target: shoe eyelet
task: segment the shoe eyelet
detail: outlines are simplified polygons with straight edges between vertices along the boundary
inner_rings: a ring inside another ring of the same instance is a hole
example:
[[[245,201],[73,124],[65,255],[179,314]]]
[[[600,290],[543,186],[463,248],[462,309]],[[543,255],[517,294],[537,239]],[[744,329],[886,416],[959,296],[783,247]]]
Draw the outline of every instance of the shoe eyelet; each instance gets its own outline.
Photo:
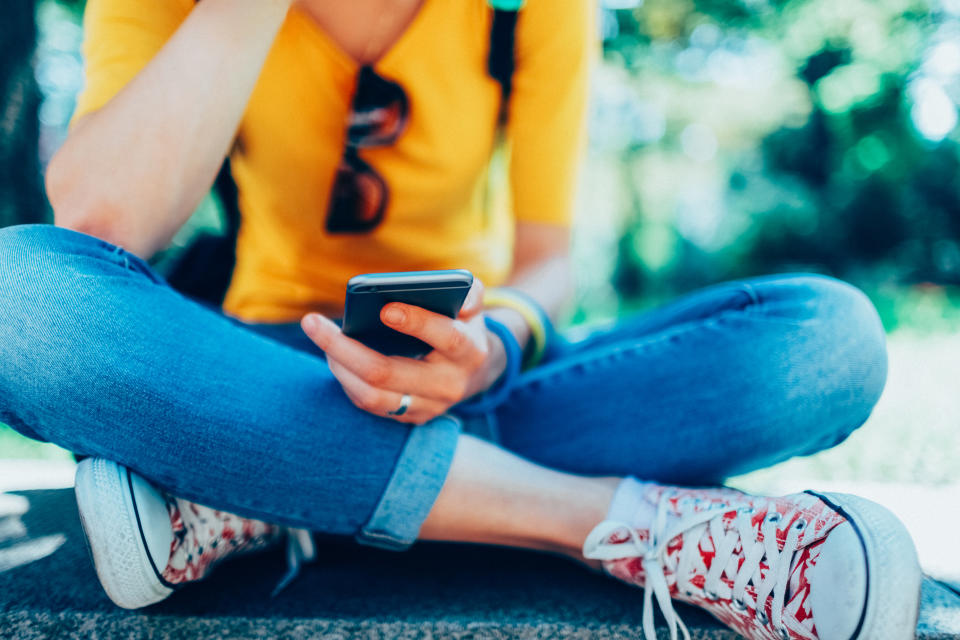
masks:
[[[800,530],[804,529],[807,525],[807,521],[803,518],[798,518],[794,525],[798,530]]]
[[[768,514],[765,521],[772,523],[778,523],[781,519],[781,514],[775,511]]]
[[[782,640],[790,640],[790,635],[788,630],[785,626],[781,625],[778,629],[779,635]]]
[[[706,594],[705,589],[697,587],[695,585],[691,585],[691,587],[684,590],[685,595],[690,598],[705,598]]]
[[[733,609],[739,612],[747,611],[747,606],[743,600],[739,598],[731,598],[731,605]]]
[[[769,619],[767,615],[763,611],[757,610],[755,617],[760,624],[764,626],[769,623]]]
[[[714,601],[719,600],[719,595],[714,592],[704,588],[703,591],[704,597],[709,600]]]

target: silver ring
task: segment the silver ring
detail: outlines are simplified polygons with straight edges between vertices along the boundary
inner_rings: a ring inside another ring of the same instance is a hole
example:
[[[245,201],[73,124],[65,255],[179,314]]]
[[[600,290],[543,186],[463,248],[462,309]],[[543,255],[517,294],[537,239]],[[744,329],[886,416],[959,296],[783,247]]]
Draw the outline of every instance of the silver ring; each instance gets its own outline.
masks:
[[[412,402],[412,397],[408,394],[403,394],[401,399],[400,406],[396,410],[387,412],[387,415],[392,416],[401,416],[406,413]]]

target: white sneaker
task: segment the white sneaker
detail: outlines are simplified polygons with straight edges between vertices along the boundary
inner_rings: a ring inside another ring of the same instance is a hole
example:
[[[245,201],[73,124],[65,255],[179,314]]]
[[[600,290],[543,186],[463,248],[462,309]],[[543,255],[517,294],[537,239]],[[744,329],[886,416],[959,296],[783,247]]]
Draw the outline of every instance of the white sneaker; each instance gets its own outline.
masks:
[[[233,554],[265,548],[280,540],[284,531],[281,527],[212,509],[162,493],[137,474],[118,464],[101,458],[87,458],[78,465],[76,476],[76,496],[82,525],[100,582],[110,599],[121,608],[136,609],[162,601],[179,585],[202,579],[217,562]]]
[[[648,484],[644,490],[642,509],[655,512],[651,528],[636,528],[629,523],[606,521],[597,526],[584,543],[584,557],[602,560],[607,573],[644,589],[643,631],[648,640],[657,638],[653,622],[654,597],[665,617],[673,640],[679,630],[687,640],[690,636],[671,605],[671,597],[701,607],[746,638],[770,640],[903,640],[915,637],[920,594],[921,574],[912,540],[900,521],[882,506],[852,495],[805,493],[776,498],[756,497],[730,489],[692,489]]]

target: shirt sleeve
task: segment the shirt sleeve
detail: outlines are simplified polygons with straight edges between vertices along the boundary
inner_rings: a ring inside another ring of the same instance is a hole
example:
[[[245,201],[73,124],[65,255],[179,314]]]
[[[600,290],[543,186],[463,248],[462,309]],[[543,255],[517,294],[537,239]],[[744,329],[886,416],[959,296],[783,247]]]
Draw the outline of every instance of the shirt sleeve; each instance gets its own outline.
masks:
[[[194,5],[193,0],[87,0],[84,18],[84,39],[83,46],[85,85],[78,98],[73,120],[97,110],[107,103],[142,70],[159,51],[189,14]]]
[[[594,0],[528,0],[518,17],[516,39],[516,64],[509,107],[508,138],[510,145],[510,183],[515,217],[519,221],[566,225],[571,223],[578,170],[585,139],[589,70],[599,49],[594,22]]]

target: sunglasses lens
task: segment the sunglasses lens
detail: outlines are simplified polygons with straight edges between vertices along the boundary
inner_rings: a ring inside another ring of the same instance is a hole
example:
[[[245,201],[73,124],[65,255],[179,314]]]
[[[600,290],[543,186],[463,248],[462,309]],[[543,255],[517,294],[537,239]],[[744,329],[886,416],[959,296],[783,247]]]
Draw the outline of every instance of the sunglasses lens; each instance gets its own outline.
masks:
[[[370,167],[354,156],[347,156],[338,169],[332,188],[326,223],[327,230],[332,233],[355,233],[369,231],[376,227],[382,219],[386,208],[387,192],[385,183]]]
[[[406,123],[408,107],[405,93],[400,86],[379,76],[370,67],[363,67],[359,73],[356,92],[349,118],[347,133],[348,144],[355,147],[370,147],[391,144],[401,133]]]
[[[370,67],[362,67],[358,75],[356,91],[348,120],[346,148],[332,187],[326,222],[327,231],[331,233],[360,233],[372,231],[383,220],[388,200],[387,185],[381,176],[357,155],[357,149],[386,146],[394,143],[405,127],[408,115],[408,104],[406,95],[401,86],[380,76]]]

